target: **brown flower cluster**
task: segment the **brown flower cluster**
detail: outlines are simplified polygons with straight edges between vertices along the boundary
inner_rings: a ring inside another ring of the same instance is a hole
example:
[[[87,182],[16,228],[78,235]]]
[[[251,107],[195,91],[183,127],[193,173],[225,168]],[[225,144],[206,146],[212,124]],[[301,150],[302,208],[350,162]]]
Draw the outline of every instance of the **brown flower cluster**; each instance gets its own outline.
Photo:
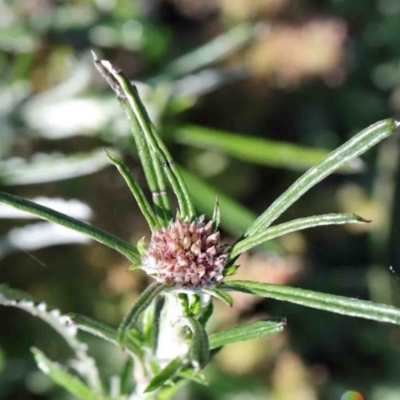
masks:
[[[220,233],[213,230],[213,221],[205,222],[202,218],[192,222],[178,219],[170,222],[169,226],[158,229],[152,235],[149,247],[142,260],[142,268],[151,275],[155,275],[159,280],[167,284],[185,287],[202,287],[215,285],[223,279],[222,273],[228,254],[227,246],[220,244]]]

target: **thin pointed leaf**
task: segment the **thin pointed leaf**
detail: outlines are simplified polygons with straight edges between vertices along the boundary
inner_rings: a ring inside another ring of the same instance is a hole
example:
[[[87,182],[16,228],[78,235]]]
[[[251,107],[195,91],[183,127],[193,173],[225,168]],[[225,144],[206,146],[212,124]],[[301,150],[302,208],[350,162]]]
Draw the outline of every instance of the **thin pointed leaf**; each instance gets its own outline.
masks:
[[[189,327],[192,332],[192,340],[189,355],[193,367],[197,370],[204,368],[207,364],[209,360],[210,356],[208,336],[204,328],[199,321],[193,318],[186,318],[187,323]]]
[[[286,168],[294,170],[304,171],[319,162],[330,153],[328,150],[318,149],[302,146],[287,142],[264,139],[236,133],[217,130],[194,125],[181,126],[174,127],[167,130],[169,136],[180,143],[200,148],[221,151],[231,156],[251,163],[280,168]],[[359,172],[362,168],[363,164],[360,159],[356,159],[351,163],[340,168],[338,172]]]
[[[62,366],[57,363],[51,361],[39,350],[33,347],[32,351],[34,355],[37,364],[41,371],[51,378],[53,381],[65,389],[72,394],[83,400],[99,400],[99,398],[105,399],[105,398],[95,393],[87,386],[81,381],[77,378],[65,370]]]
[[[213,215],[213,204],[216,196],[218,196],[221,215],[229,216],[229,218],[221,218],[221,226],[229,232],[234,235],[240,236],[245,232],[248,226],[253,223],[257,216],[252,212],[231,198],[207,184],[193,174],[186,170],[187,169],[179,168],[187,184],[197,208],[210,217]],[[278,241],[270,241],[265,244],[266,248],[272,251],[279,251],[280,247]]]
[[[226,290],[236,291],[253,294],[260,296],[289,302],[334,313],[350,316],[363,318],[380,322],[385,322],[400,325],[400,309],[387,305],[341,296],[322,293],[309,290],[273,284],[269,284],[249,281],[229,281],[219,286],[221,289]]]
[[[143,215],[147,221],[151,230],[154,231],[155,228],[159,227],[156,217],[140,186],[130,172],[128,168],[124,162],[116,156],[111,154],[107,151],[107,155],[110,161],[114,164],[125,180],[135,199]]]
[[[214,210],[213,211],[212,218],[214,231],[218,230],[221,221],[221,217],[219,201],[218,195],[215,200]]]
[[[209,336],[210,346],[210,350],[216,349],[226,345],[257,338],[263,336],[269,336],[283,331],[286,325],[286,319],[271,319],[269,320],[264,320],[258,321],[212,334]]]
[[[142,102],[141,101],[136,87],[132,86],[128,78],[124,75],[122,71],[116,71],[112,69],[113,76],[119,83],[128,103],[133,111],[145,138],[152,150],[159,158],[162,164],[165,169],[165,173],[178,200],[182,218],[188,216],[193,219],[195,213],[194,208],[185,182],[181,176],[177,167],[176,167],[168,150],[156,132],[155,128],[152,124]]]
[[[138,121],[132,109],[126,100],[125,96],[121,90],[120,86],[111,73],[106,67],[112,68],[107,62],[103,62],[99,60],[94,52],[92,52],[95,66],[110,86],[117,94],[120,104],[127,115],[131,126],[132,133],[143,168],[149,188],[152,193],[152,197],[155,207],[155,211],[159,221],[163,225],[167,225],[171,217],[171,206],[166,191],[166,184],[161,164],[157,157],[152,157],[149,147],[145,141]]]
[[[157,375],[153,377],[144,391],[144,393],[151,392],[161,387],[177,373],[182,365],[183,361],[181,357],[177,357],[170,361]]]
[[[130,356],[126,361],[124,366],[120,375],[120,391],[122,395],[127,394],[132,390],[133,383],[134,369],[134,361]]]
[[[185,368],[179,372],[179,376],[183,377],[185,380],[189,380],[197,383],[201,385],[207,386],[210,384],[209,383],[203,372],[193,370],[193,368]]]
[[[80,342],[77,338],[77,332],[76,328],[69,325],[69,321],[67,316],[62,314],[58,309],[49,309],[47,304],[43,302],[36,303],[30,295],[22,291],[10,288],[5,284],[0,284],[0,305],[13,307],[21,309],[42,320],[54,329],[66,342],[74,352],[75,356],[74,363],[78,365],[81,375],[84,376],[90,387],[97,391],[101,391],[101,384],[98,371],[94,360],[87,353],[87,347],[85,343]]]
[[[277,199],[247,230],[246,236],[249,236],[267,228],[291,205],[312,187],[346,163],[365,152],[370,148],[393,133],[399,125],[397,122],[391,119],[387,119],[378,122],[365,129],[356,135],[344,144],[332,152],[321,162],[313,167],[304,174]]]
[[[233,300],[231,296],[227,293],[224,291],[214,288],[213,289],[209,288],[203,288],[202,290],[203,292],[211,295],[217,298],[226,304],[231,307],[233,304]]]
[[[118,237],[89,224],[78,220],[59,212],[20,197],[9,194],[8,193],[0,192],[0,203],[6,204],[23,211],[26,211],[39,217],[84,234],[99,242],[104,244],[109,247],[114,249],[127,258],[135,264],[140,264],[140,256],[136,248]]]
[[[267,241],[287,234],[293,232],[314,227],[326,225],[334,225],[352,223],[367,223],[368,221],[354,214],[326,214],[298,219],[272,227],[263,231],[258,232],[237,242],[232,248],[230,257],[234,259],[240,254]]]
[[[72,325],[77,327],[80,330],[101,338],[114,344],[119,347],[120,345],[117,340],[117,330],[112,327],[108,325],[83,315],[74,313],[71,313],[67,315],[70,319]],[[127,336],[125,344],[127,349],[140,358],[144,357],[143,356],[143,352],[140,343],[136,342],[131,336]]]
[[[135,327],[141,314],[150,304],[166,287],[165,285],[158,282],[156,282],[151,285],[141,294],[139,298],[129,312],[124,316],[123,320],[118,329],[117,339],[120,344],[126,346],[126,338],[128,335],[129,330]]]

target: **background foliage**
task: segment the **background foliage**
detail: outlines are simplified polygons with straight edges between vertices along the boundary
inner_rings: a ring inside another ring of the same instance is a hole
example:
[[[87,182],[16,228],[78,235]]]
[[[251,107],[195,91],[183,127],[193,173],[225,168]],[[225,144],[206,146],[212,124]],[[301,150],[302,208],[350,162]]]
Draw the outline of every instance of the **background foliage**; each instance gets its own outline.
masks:
[[[252,138],[297,144],[320,151],[332,149],[369,124],[389,116],[398,117],[400,106],[398,25],[400,3],[394,0],[356,2],[330,1],[161,0],[157,1],[17,1],[0,2],[0,116],[1,120],[0,177],[3,190],[26,197],[77,199],[82,203],[61,203],[71,213],[135,242],[148,232],[125,184],[110,165],[101,148],[117,147],[139,181],[143,178],[131,144],[127,124],[111,93],[93,67],[89,49],[95,49],[141,83],[150,110],[176,159],[184,166],[199,209],[204,210],[204,199],[218,190],[231,200],[222,217],[227,242],[243,231],[243,226],[287,188],[305,168],[292,160],[318,157],[317,153],[302,155],[285,153],[285,146],[278,147],[264,160]],[[398,384],[398,328],[237,294],[233,310],[219,303],[212,327],[218,329],[267,315],[288,317],[288,329],[282,334],[227,347],[208,368],[210,387],[191,386],[181,393],[182,398],[204,399],[246,398],[297,399],[336,399],[352,389],[371,399],[397,398],[400,391]],[[325,227],[290,235],[242,259],[237,278],[287,284],[398,305],[398,188],[398,138],[392,137],[378,146],[348,171],[323,181],[285,214],[281,220],[332,212],[354,212],[374,222],[366,226]],[[24,219],[16,219],[2,208],[0,232],[1,281],[22,289],[66,312],[80,312],[115,326],[149,281],[141,272],[129,273],[127,262],[103,246],[94,243],[84,246],[82,238]],[[68,395],[56,388],[36,369],[29,348],[34,345],[56,360],[69,356],[60,338],[40,321],[14,309],[0,308],[0,399],[68,399]],[[121,369],[123,357],[89,336],[95,356],[103,360],[102,373]],[[231,135],[219,146],[215,130],[239,134],[250,140],[241,142]],[[219,37],[220,41],[185,59],[179,58]],[[234,201],[247,208],[238,210]],[[284,154],[276,163],[276,154]]]

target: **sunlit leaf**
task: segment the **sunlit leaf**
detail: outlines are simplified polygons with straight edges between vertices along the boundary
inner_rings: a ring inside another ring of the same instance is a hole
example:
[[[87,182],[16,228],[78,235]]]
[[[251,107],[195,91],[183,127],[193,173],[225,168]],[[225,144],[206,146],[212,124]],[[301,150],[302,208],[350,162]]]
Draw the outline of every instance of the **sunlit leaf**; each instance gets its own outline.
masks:
[[[293,232],[314,227],[326,225],[335,225],[353,223],[364,223],[369,222],[358,216],[353,214],[326,214],[298,219],[269,228],[264,231],[260,231],[250,236],[244,238],[233,245],[231,252],[231,257],[234,258],[245,251],[246,251],[267,241],[284,235]]]
[[[351,298],[323,293],[281,285],[263,283],[248,281],[230,281],[220,285],[220,289],[227,290],[238,291],[253,294],[264,297],[290,302],[309,307],[344,315],[358,317],[381,322],[385,322],[400,325],[400,309],[391,306],[358,299]]]
[[[71,374],[59,364],[51,361],[39,350],[33,347],[32,351],[34,355],[37,364],[41,371],[51,378],[53,381],[65,389],[72,394],[83,400],[99,400],[99,398],[106,400],[106,397],[102,396],[94,392],[80,380]]]
[[[264,320],[258,321],[212,334],[209,336],[210,346],[211,350],[230,344],[238,342],[252,339],[263,336],[268,336],[277,333],[282,332],[286,325],[286,319],[271,319],[269,320]]]
[[[303,175],[291,186],[263,213],[256,220],[247,230],[246,237],[267,228],[287,209],[298,199],[311,188],[346,163],[365,152],[382,140],[389,136],[396,130],[398,123],[391,119],[386,119],[373,124],[356,135],[344,144],[332,152],[322,161],[310,169]]]
[[[84,234],[99,242],[104,244],[109,247],[114,249],[125,256],[135,264],[140,264],[140,255],[136,248],[118,237],[82,221],[78,220],[59,212],[14,195],[2,192],[0,192],[0,203],[7,204],[20,210],[28,212],[47,220]]]

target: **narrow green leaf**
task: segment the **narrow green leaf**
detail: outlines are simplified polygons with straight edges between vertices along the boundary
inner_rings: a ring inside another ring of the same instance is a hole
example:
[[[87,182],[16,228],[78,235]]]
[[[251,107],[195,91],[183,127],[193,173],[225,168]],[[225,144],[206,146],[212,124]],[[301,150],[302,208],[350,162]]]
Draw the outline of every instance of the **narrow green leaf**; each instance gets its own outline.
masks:
[[[211,295],[217,298],[226,304],[231,307],[233,304],[233,300],[231,296],[226,292],[225,291],[214,288],[213,289],[209,288],[203,288],[202,290],[203,292]]]
[[[201,371],[196,371],[192,369],[194,368],[184,368],[179,372],[179,376],[183,377],[185,380],[189,380],[197,383],[203,385],[208,386],[209,384],[206,377],[205,376]]]
[[[141,295],[129,312],[124,316],[123,320],[118,329],[117,340],[121,345],[126,346],[126,338],[129,330],[135,327],[141,314],[160,293],[167,287],[159,282],[155,282],[147,288]]]
[[[166,367],[162,369],[160,373],[153,377],[144,391],[144,393],[152,392],[162,386],[178,372],[183,363],[182,357],[177,357],[169,362]]]
[[[206,325],[212,314],[214,309],[214,306],[212,301],[210,301],[207,305],[202,307],[198,316],[197,315],[197,319],[202,326],[206,326]]]
[[[110,70],[114,70],[108,62],[99,60],[94,52],[92,52],[95,66],[110,86],[117,94],[120,104],[127,116],[131,126],[132,133],[143,168],[149,188],[152,194],[152,198],[155,206],[155,211],[159,221],[162,225],[166,226],[171,218],[171,206],[167,195],[165,178],[163,172],[159,159],[151,154],[150,149],[144,138],[138,121],[132,109],[127,101],[119,83],[115,79]]]
[[[317,149],[296,145],[288,142],[269,140],[231,132],[227,132],[193,125],[175,127],[168,129],[168,135],[175,140],[183,144],[206,149],[221,151],[235,158],[256,164],[265,165],[272,167],[285,168],[303,171],[311,167],[320,161],[329,154],[328,150]],[[358,159],[351,164],[343,166],[339,171],[342,172],[358,172],[361,168],[362,162]]]
[[[217,231],[219,227],[221,221],[221,217],[219,201],[218,196],[217,196],[215,200],[215,203],[213,212],[212,216],[213,226],[214,231]]]
[[[116,156],[106,151],[108,157],[110,161],[114,164],[125,180],[135,199],[139,207],[149,226],[152,231],[159,226],[154,212],[146,198],[141,188],[133,176],[124,162]]]
[[[229,281],[219,286],[223,290],[230,290],[253,294],[260,296],[289,302],[313,308],[349,316],[353,316],[381,322],[385,322],[400,325],[400,309],[391,306],[363,300],[328,294],[297,288],[280,285],[270,284],[248,281]]]
[[[133,111],[145,138],[151,149],[160,160],[165,169],[165,173],[177,198],[182,218],[188,216],[192,219],[195,214],[194,208],[185,182],[179,172],[178,168],[176,167],[168,150],[156,132],[154,125],[151,122],[144,106],[140,98],[136,87],[131,85],[129,80],[122,71],[116,71],[112,70],[113,75],[119,83],[129,105]]]
[[[262,320],[247,324],[234,328],[229,329],[216,333],[210,335],[209,338],[211,350],[230,344],[248,340],[263,336],[271,335],[277,333],[282,332],[286,325],[286,319],[270,319],[268,320]]]
[[[242,253],[264,242],[284,235],[293,232],[314,227],[325,225],[334,225],[352,223],[367,223],[368,221],[354,214],[326,214],[298,219],[269,228],[264,231],[260,231],[242,239],[233,245],[230,256],[231,258],[235,258]]]
[[[117,340],[117,330],[112,327],[108,325],[83,315],[74,313],[67,314],[70,319],[72,324],[80,330],[101,338],[114,344],[119,347],[120,346]],[[126,339],[125,346],[127,349],[140,358],[144,357],[143,356],[143,351],[139,342],[135,341],[129,334]]]
[[[186,321],[189,327],[192,332],[192,339],[189,356],[193,367],[197,370],[204,368],[207,364],[209,360],[210,356],[209,347],[208,336],[204,328],[200,322],[193,318],[185,318]]]
[[[230,276],[235,274],[237,270],[240,266],[230,262],[224,267],[223,274],[224,277]]]
[[[37,364],[40,369],[56,383],[65,389],[72,394],[83,400],[94,400],[105,399],[104,397],[92,392],[90,388],[77,378],[72,375],[57,363],[51,361],[39,350],[35,348],[31,348],[33,353]]]
[[[0,203],[6,204],[23,211],[26,211],[39,217],[84,234],[99,242],[104,244],[109,247],[114,249],[127,258],[135,264],[140,264],[140,256],[136,248],[118,237],[103,230],[59,212],[20,197],[9,194],[8,193],[0,192]]]
[[[249,225],[253,223],[257,216],[252,212],[231,198],[207,184],[185,169],[180,168],[181,173],[187,184],[197,208],[210,217],[213,215],[213,206],[216,196],[218,196],[221,215],[229,216],[229,218],[221,218],[221,226],[233,235],[239,236],[243,234]],[[279,251],[280,247],[278,241],[270,241],[265,244],[266,248],[272,251]]]
[[[303,175],[291,186],[262,214],[257,219],[247,230],[246,237],[267,228],[291,205],[312,187],[349,161],[360,155],[379,142],[389,136],[396,130],[398,123],[391,119],[386,119],[378,122],[365,129],[356,135],[344,144],[332,152],[322,161],[310,169]]]
[[[132,391],[133,382],[134,370],[134,361],[130,356],[126,361],[120,375],[120,389],[121,395],[128,394]]]

